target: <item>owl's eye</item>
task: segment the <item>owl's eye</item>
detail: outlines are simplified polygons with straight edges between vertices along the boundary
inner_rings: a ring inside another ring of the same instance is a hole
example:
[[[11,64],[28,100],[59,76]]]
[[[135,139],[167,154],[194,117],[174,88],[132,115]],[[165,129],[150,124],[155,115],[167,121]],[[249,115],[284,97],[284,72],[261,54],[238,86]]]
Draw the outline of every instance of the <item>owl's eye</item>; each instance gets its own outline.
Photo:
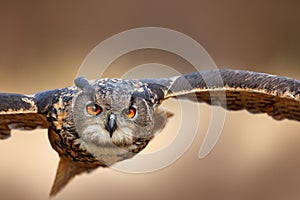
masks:
[[[136,114],[136,109],[134,107],[130,107],[130,108],[124,110],[123,112],[126,117],[130,118],[134,118]]]
[[[86,112],[91,115],[98,115],[102,112],[102,108],[98,105],[93,103],[89,104],[86,106]]]

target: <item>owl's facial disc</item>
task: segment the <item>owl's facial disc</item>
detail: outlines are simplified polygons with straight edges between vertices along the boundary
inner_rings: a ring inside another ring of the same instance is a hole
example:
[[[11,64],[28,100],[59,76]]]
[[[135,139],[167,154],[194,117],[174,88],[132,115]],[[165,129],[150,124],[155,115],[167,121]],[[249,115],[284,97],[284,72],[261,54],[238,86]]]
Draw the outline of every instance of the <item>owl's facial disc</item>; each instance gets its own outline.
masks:
[[[108,121],[106,125],[106,129],[109,133],[111,139],[112,137],[114,132],[117,128],[116,120],[116,116],[114,114],[110,114],[108,117]]]
[[[72,115],[77,132],[79,137],[77,142],[81,145],[80,147],[86,150],[103,163],[110,165],[126,158],[131,157],[143,149],[148,143],[154,135],[154,114],[155,110],[153,106],[149,92],[140,89],[139,83],[118,79],[100,79],[91,84],[80,77],[76,82],[76,86],[79,88],[78,93],[73,103],[73,110]]]

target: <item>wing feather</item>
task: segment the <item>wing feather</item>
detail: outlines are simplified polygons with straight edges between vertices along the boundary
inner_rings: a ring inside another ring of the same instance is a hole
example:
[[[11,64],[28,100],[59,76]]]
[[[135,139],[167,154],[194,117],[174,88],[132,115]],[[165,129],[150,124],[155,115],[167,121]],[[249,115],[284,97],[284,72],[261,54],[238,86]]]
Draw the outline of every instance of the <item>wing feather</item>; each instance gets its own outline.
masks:
[[[31,130],[37,128],[48,128],[49,126],[48,122],[47,122],[45,117],[38,113],[38,108],[36,104],[34,96],[18,94],[0,93],[0,139],[5,139],[9,137],[11,129],[16,129]]]
[[[218,70],[210,70],[192,73],[167,79],[145,79],[141,81],[149,84],[152,88],[151,84],[159,85],[164,95],[160,98],[163,100],[170,98],[188,99],[188,100],[200,102],[205,102],[211,105],[218,105],[229,110],[241,110],[245,109],[252,113],[266,113],[277,120],[287,119],[300,121],[300,81],[290,78],[262,73],[241,70],[223,69]]]

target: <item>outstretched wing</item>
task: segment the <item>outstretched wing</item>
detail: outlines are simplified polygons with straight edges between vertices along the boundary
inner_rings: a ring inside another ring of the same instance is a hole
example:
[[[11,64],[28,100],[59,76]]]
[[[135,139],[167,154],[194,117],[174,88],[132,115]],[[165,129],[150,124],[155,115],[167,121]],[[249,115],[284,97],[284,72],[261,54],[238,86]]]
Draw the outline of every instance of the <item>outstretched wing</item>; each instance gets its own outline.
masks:
[[[48,128],[49,126],[48,122],[46,121],[45,117],[38,113],[38,107],[33,96],[17,94],[0,93],[0,139],[5,139],[9,137],[11,129],[16,129],[31,130],[37,128]]]
[[[213,105],[219,105],[229,110],[241,110],[245,109],[252,113],[266,113],[271,116],[276,120],[287,119],[300,121],[300,81],[289,78],[261,73],[239,70],[226,69],[212,70],[202,71],[175,77],[162,79],[145,79],[140,81],[148,84],[149,89],[155,91],[161,91],[160,99],[163,100],[174,97],[188,99],[193,101],[204,102]]]

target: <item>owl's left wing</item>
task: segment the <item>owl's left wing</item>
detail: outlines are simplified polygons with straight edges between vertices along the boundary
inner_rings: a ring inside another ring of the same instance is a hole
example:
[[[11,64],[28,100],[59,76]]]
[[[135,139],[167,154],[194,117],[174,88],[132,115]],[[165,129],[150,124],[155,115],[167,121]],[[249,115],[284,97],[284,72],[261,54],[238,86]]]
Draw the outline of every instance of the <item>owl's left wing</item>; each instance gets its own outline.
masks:
[[[38,113],[38,107],[33,96],[18,94],[0,93],[0,139],[5,139],[9,137],[11,129],[16,129],[31,130],[37,128],[48,128],[49,125],[45,117]]]
[[[217,105],[229,110],[241,110],[245,109],[252,113],[266,113],[271,116],[276,120],[287,119],[300,121],[300,81],[294,79],[249,71],[226,69],[215,69],[213,70],[202,71],[175,77],[158,79],[143,79],[141,81],[147,84],[149,89],[157,94],[157,98],[161,101],[171,98],[187,99],[192,101],[201,102],[205,102],[212,105]]]

